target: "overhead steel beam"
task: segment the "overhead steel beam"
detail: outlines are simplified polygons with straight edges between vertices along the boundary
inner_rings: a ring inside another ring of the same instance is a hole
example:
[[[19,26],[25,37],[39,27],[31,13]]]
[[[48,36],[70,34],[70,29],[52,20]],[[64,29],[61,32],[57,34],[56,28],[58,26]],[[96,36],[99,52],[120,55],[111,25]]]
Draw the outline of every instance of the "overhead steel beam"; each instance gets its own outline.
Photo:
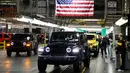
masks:
[[[107,17],[121,17],[123,15],[118,15],[114,14],[116,15],[107,15]]]
[[[123,11],[107,11],[108,14],[113,14],[120,13],[121,14],[125,12]]]

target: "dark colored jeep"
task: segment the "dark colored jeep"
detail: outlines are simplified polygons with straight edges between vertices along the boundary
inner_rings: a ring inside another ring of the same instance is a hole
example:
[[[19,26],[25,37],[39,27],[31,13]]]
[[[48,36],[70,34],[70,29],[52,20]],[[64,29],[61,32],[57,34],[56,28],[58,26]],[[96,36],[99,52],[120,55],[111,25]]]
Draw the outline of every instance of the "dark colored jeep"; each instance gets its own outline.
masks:
[[[11,41],[7,42],[6,46],[7,52],[7,56],[9,56],[10,57],[12,52],[16,52],[16,54],[19,54],[19,52],[27,52],[27,55],[30,56],[31,56],[33,50],[34,52],[34,54],[37,55],[37,47],[38,49],[37,37],[33,34],[27,33],[23,33],[21,34],[12,34],[12,36]]]
[[[46,70],[47,64],[51,64],[56,66],[59,65],[66,65],[73,64],[74,71],[80,71],[81,65],[83,61],[85,67],[89,67],[90,61],[90,52],[88,48],[86,39],[83,34],[84,33],[72,32],[53,32],[50,39],[48,44],[47,46],[38,48],[38,68],[40,72],[44,72]]]

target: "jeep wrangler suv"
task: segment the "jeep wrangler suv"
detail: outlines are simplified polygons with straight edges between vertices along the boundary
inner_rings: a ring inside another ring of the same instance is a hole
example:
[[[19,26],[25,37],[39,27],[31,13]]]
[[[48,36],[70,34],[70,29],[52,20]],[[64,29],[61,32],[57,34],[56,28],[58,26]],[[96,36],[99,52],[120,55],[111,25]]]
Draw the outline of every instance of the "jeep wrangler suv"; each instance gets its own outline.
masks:
[[[83,34],[84,33],[74,32],[53,32],[49,41],[48,45],[44,47],[39,47],[38,50],[38,70],[41,72],[45,72],[47,65],[48,64],[57,65],[55,66],[60,65],[68,65],[73,64],[73,67],[74,71],[80,71],[82,62],[83,62],[83,63],[85,67],[89,67],[90,61],[90,52],[87,45],[87,42]]]
[[[11,41],[7,42],[6,47],[7,56],[10,57],[12,52],[16,52],[17,56],[19,53],[20,52],[27,52],[27,55],[30,56],[31,56],[33,50],[34,52],[34,54],[37,55],[38,43],[35,35],[34,34],[26,33],[19,33],[21,34],[17,33],[19,34],[15,33],[13,34],[12,35]]]

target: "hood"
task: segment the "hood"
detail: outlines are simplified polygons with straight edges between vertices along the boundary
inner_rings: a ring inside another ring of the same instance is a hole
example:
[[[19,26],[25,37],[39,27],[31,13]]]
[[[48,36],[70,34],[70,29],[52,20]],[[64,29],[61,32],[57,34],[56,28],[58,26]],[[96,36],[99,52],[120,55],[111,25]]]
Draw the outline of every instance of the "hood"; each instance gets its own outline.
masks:
[[[88,44],[92,44],[96,43],[96,40],[88,40]]]
[[[46,46],[49,47],[65,47],[66,48],[70,46],[74,46],[76,44],[74,43],[69,43],[65,42],[67,43],[63,42],[53,42],[55,43],[50,43]]]

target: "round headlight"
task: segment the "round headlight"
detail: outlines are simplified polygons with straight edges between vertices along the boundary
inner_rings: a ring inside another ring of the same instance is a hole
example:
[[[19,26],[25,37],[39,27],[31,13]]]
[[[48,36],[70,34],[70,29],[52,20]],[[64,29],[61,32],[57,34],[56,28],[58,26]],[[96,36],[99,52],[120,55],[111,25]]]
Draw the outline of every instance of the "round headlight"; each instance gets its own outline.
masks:
[[[26,42],[23,42],[23,45],[26,45]]]
[[[11,45],[14,45],[14,42],[11,42]]]
[[[44,50],[45,49],[41,47],[39,48],[38,49],[39,52],[43,52]]]
[[[69,53],[71,52],[71,48],[67,48],[66,50],[68,54]]]
[[[48,52],[50,52],[50,48],[48,47],[46,47],[45,51]]]
[[[73,49],[74,54],[75,53],[78,53],[80,51],[78,50],[80,49],[77,48]]]

